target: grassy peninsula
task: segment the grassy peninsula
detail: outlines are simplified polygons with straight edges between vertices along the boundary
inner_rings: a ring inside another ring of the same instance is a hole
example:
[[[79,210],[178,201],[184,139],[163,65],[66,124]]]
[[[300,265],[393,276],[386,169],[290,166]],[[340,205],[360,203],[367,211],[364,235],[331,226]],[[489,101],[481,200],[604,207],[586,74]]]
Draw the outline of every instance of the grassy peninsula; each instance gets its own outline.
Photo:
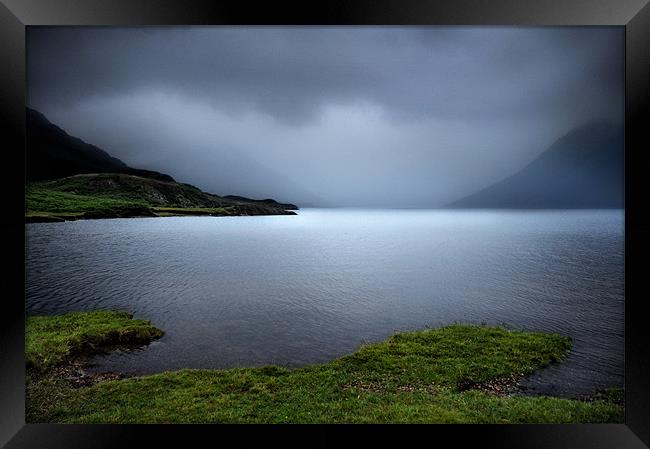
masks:
[[[119,173],[99,173],[95,174],[81,174],[53,180],[33,182],[27,184],[25,193],[26,207],[25,217],[27,222],[64,221],[69,220],[103,218],[175,216],[192,215],[222,216],[241,215],[293,215],[292,210],[298,209],[295,205],[279,203],[271,199],[259,200],[230,196],[224,197],[204,192],[192,185]]]
[[[504,394],[505,387],[519,378],[551,363],[561,361],[571,346],[570,340],[559,335],[508,330],[497,327],[462,325],[395,334],[383,342],[363,345],[353,354],[323,364],[291,369],[274,366],[220,370],[182,370],[119,380],[99,381],[89,386],[78,387],[55,373],[56,367],[68,363],[75,354],[92,353],[118,343],[143,343],[159,337],[163,333],[144,320],[134,320],[124,312],[82,312],[63,316],[32,317],[27,320],[27,357],[28,363],[27,422],[96,423],[411,423],[559,423],[623,422],[623,409],[610,396],[602,395],[589,402],[548,397],[531,397]]]
[[[35,316],[27,317],[26,324],[26,362],[28,370],[43,372],[50,368],[64,363],[76,354],[100,352],[113,345],[128,344],[146,344],[157,338],[161,337],[164,333],[145,320],[135,320],[130,313],[119,311],[95,311],[93,312],[81,312],[50,316]]]

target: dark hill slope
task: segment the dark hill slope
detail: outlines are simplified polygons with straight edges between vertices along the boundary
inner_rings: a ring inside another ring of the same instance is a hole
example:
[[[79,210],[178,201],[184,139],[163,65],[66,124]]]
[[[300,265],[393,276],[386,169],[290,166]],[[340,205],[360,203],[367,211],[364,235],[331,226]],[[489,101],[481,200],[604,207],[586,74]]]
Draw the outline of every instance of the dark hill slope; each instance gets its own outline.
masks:
[[[26,181],[46,180],[86,173],[122,173],[166,181],[173,182],[174,180],[171,176],[153,171],[132,168],[119,159],[111,156],[103,150],[67,133],[63,130],[50,122],[42,113],[26,107],[26,122]]]
[[[478,192],[453,203],[448,207],[459,208],[622,208],[624,204],[624,175],[623,128],[607,122],[593,122],[573,130],[559,139],[536,159],[517,173]]]
[[[273,199],[269,199],[257,200],[235,195],[226,195],[222,198],[237,201],[242,201],[248,203],[254,203],[264,205],[266,206],[279,207],[286,210],[297,210],[299,209],[296,205],[288,203],[280,203]]]
[[[27,108],[27,160],[26,221],[57,221],[88,218],[104,218],[146,216],[192,215],[295,215],[296,205],[279,203],[271,199],[257,200],[236,196],[223,197],[204,192],[194,186],[175,182],[171,176],[153,171],[132,168],[99,148],[70,135],[50,122],[41,113]]]

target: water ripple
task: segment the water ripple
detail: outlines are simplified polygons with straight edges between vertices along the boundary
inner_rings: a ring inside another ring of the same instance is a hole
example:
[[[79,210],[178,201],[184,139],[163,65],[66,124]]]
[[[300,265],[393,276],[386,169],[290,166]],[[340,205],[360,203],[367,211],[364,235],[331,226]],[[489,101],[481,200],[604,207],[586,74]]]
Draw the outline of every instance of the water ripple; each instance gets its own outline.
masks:
[[[29,315],[107,308],[127,309],[165,329],[165,337],[143,350],[100,356],[98,368],[147,373],[180,368],[220,368],[236,366],[255,366],[271,363],[294,366],[326,361],[354,350],[361,342],[381,340],[396,331],[463,322],[501,324],[517,328],[557,332],[574,337],[574,346],[567,362],[539,373],[528,386],[543,392],[584,391],[623,384],[623,211],[553,211],[539,212],[475,211],[376,211],[307,209],[292,217],[274,217],[122,219],[33,224],[26,226],[26,305]]]

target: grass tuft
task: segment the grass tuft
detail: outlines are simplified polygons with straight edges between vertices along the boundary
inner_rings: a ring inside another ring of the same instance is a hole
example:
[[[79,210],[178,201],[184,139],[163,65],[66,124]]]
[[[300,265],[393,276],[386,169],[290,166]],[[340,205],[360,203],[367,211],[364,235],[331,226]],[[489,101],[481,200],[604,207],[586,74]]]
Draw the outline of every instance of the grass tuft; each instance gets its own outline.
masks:
[[[144,344],[162,336],[163,332],[144,320],[134,320],[130,313],[118,311],[95,311],[93,312],[77,312],[52,316],[29,316],[26,320],[26,358],[27,368],[37,372],[41,372],[63,363],[71,356],[83,353],[91,354],[100,351],[109,346],[116,345]]]

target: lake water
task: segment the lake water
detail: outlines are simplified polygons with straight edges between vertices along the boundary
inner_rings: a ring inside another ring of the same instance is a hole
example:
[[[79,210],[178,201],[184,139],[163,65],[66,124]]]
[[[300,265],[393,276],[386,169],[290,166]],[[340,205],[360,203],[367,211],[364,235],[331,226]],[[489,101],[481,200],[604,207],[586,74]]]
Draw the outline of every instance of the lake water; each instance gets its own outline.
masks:
[[[394,332],[440,326],[454,322],[500,324],[529,330],[552,331],[572,336],[575,344],[567,362],[545,369],[525,382],[532,392],[551,394],[588,394],[597,388],[623,386],[624,360],[624,213],[620,210],[546,211],[494,211],[304,209],[296,216],[226,217],[182,217],[99,220],[26,225],[26,308],[28,314],[48,314],[79,310],[123,308],[167,331],[164,337],[145,348],[98,357],[96,369],[142,374],[182,368],[220,368],[277,364],[292,367],[327,361],[354,351],[360,343],[383,340]]]

